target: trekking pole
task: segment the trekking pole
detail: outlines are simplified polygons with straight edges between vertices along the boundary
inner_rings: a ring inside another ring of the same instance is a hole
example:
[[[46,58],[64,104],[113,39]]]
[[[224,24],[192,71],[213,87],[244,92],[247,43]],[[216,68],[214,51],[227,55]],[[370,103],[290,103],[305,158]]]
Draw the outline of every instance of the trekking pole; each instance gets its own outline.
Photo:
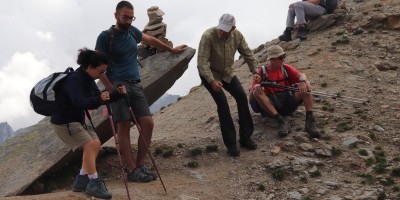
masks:
[[[160,174],[156,166],[155,161],[149,150],[149,146],[148,146],[146,141],[145,140],[143,135],[142,132],[141,128],[135,117],[132,109],[130,105],[129,100],[127,96],[124,97],[124,98],[127,105],[129,109],[132,121],[136,126],[138,130],[139,134],[139,139],[141,135],[142,140],[145,145],[145,147],[148,151],[148,154],[152,163],[153,166],[157,174],[165,192],[167,195],[167,191],[165,186],[163,182]]]
[[[122,160],[121,155],[119,144],[119,138],[117,134],[116,135],[116,130],[114,124],[112,115],[109,103],[107,101],[106,105],[109,117],[112,130],[116,146],[119,162],[121,167],[122,175],[125,186],[127,193],[128,199],[131,200],[129,190],[128,191],[127,179],[126,174],[124,169]]]
[[[369,100],[356,98],[351,97],[343,96],[339,94],[331,94],[322,92],[314,91],[306,91],[309,93],[313,95],[316,95],[324,97],[329,97],[335,99],[339,99],[350,102],[364,104],[368,102],[369,102]],[[285,86],[280,85],[273,82],[265,81],[263,82],[261,82],[261,86],[272,87],[286,90],[293,91],[298,91],[298,89],[297,87]]]

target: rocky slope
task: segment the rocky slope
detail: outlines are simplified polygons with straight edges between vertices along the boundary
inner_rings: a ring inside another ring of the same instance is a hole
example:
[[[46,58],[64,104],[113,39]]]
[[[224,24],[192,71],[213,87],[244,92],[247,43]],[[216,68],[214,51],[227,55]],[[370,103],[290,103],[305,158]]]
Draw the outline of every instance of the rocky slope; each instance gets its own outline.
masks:
[[[276,125],[271,118],[261,118],[258,114],[252,113],[256,129],[252,138],[260,145],[256,151],[241,150],[241,155],[237,159],[228,156],[222,142],[215,103],[203,86],[194,87],[188,95],[154,115],[155,123],[152,150],[156,163],[168,192],[165,194],[159,180],[147,184],[129,183],[130,193],[133,199],[300,199],[358,200],[400,199],[400,157],[399,153],[400,137],[399,65],[400,61],[399,31],[400,27],[400,0],[355,0],[342,2],[334,26],[309,33],[309,39],[305,41],[295,40],[287,43],[274,40],[262,45],[255,50],[261,65],[265,63],[265,51],[268,46],[278,43],[285,48],[287,55],[286,63],[291,64],[307,75],[315,90],[331,94],[366,99],[370,99],[366,104],[350,103],[338,99],[315,97],[314,108],[318,127],[323,131],[322,139],[311,139],[303,132],[305,115],[304,108],[300,107],[291,118],[293,132],[285,138],[278,138]],[[126,199],[126,192],[120,174],[117,156],[103,152],[98,161],[100,175],[106,178],[107,187],[112,191],[115,199]],[[67,186],[72,183],[73,175],[63,179],[62,184],[52,183],[53,192],[45,195],[9,197],[3,199],[91,199],[87,195],[71,192]],[[242,65],[243,60],[238,60],[235,64],[236,72],[244,87],[250,86],[251,76],[246,65]],[[234,120],[238,121],[236,106],[232,97],[228,95]],[[132,146],[136,149],[137,131],[132,127]],[[114,147],[114,141],[108,141],[105,146]]]

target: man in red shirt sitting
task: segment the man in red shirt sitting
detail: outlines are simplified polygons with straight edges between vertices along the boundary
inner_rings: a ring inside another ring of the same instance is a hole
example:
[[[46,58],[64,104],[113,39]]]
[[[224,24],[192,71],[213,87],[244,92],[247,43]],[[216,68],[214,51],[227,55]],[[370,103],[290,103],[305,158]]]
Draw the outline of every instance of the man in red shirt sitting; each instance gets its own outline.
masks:
[[[306,117],[305,130],[312,138],[317,138],[321,135],[315,126],[313,114],[312,110],[313,106],[313,97],[308,91],[312,90],[305,74],[301,73],[296,69],[288,64],[284,64],[284,61],[286,54],[282,48],[276,44],[267,49],[267,56],[269,63],[259,68],[258,71],[260,78],[254,79],[251,87],[250,88],[250,103],[252,108],[256,113],[260,112],[263,116],[270,115],[279,123],[279,128],[278,135],[282,137],[286,136],[290,131],[290,125],[284,117],[292,114],[303,101],[306,111]],[[285,87],[289,86],[293,89],[284,89],[271,86],[274,84]],[[267,82],[273,84],[264,86],[260,82],[266,83]],[[293,88],[294,84],[296,87],[295,91]]]

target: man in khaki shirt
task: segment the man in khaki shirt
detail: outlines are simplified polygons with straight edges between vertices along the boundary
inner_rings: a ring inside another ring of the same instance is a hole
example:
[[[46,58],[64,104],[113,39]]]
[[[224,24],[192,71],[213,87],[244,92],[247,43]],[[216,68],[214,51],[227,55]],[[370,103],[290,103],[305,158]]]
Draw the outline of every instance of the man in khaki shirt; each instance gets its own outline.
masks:
[[[217,108],[223,140],[228,150],[228,154],[232,156],[239,156],[240,152],[237,147],[236,142],[236,132],[230,111],[226,96],[222,89],[223,88],[231,94],[235,98],[237,105],[239,117],[239,140],[240,146],[254,151],[258,146],[250,139],[254,129],[248,105],[246,94],[240,82],[233,72],[232,66],[234,62],[234,56],[237,50],[241,54],[245,61],[248,65],[254,79],[260,79],[256,69],[258,64],[252,52],[240,31],[236,29],[234,16],[230,14],[223,14],[220,19],[218,26],[210,28],[203,33],[199,46],[198,55],[198,69],[202,83],[210,93],[217,105]]]

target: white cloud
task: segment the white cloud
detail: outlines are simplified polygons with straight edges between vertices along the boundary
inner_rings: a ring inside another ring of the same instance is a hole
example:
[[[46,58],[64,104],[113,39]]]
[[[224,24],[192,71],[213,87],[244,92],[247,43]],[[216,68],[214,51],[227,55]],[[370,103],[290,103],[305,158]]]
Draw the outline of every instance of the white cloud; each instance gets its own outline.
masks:
[[[24,53],[16,52],[5,66],[0,69],[0,92],[1,96],[0,103],[0,108],[1,112],[0,117],[0,121],[6,121],[15,129],[24,127],[27,124],[34,124],[44,116],[36,115],[30,105],[29,98],[30,91],[36,82],[48,75],[51,71],[47,60],[37,60],[33,54],[29,52]]]
[[[36,34],[40,39],[45,41],[50,42],[53,40],[53,34],[52,32],[48,32],[36,31]]]

